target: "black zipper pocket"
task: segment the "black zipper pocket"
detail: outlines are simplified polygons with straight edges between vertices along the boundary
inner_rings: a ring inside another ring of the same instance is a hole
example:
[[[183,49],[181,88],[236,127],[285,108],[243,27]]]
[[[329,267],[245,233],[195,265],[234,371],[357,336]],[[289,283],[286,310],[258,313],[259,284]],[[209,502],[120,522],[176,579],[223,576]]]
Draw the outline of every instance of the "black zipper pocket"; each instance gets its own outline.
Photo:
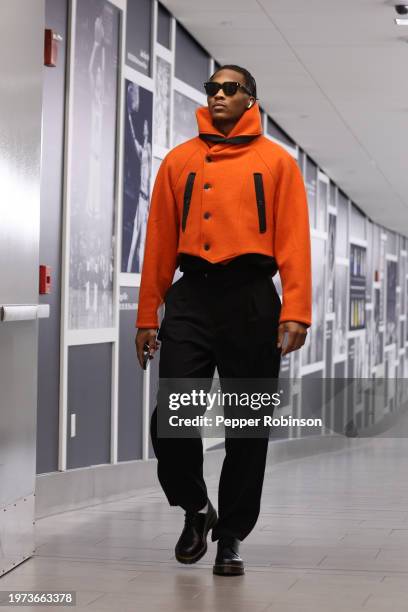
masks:
[[[184,193],[183,204],[182,227],[182,231],[185,231],[186,224],[189,211],[192,194],[196,173],[193,172],[188,175],[185,187]]]
[[[266,223],[265,202],[262,173],[254,173],[254,179],[256,199],[257,205],[259,224],[259,232],[263,234],[266,230]]]

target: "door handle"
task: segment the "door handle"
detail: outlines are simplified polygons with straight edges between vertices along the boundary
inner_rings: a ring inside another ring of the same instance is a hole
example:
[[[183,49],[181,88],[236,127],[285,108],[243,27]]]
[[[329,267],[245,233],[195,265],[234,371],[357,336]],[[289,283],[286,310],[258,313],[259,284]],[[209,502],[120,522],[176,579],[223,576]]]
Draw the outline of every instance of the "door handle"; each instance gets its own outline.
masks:
[[[28,320],[34,320],[40,318],[48,318],[50,315],[50,308],[49,304],[19,305],[4,305],[0,306],[0,322],[8,322]]]

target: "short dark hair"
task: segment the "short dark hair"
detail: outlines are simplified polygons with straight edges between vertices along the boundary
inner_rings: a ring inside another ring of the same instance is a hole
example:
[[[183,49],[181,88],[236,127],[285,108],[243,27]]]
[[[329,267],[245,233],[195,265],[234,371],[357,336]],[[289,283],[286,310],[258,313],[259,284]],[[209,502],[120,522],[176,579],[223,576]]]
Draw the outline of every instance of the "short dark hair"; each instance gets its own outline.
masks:
[[[244,76],[245,81],[245,85],[251,93],[256,100],[257,98],[257,89],[256,82],[254,78],[250,72],[246,69],[240,66],[236,65],[222,65],[216,70],[210,78],[211,81],[217,73],[224,69],[233,70],[240,73]]]

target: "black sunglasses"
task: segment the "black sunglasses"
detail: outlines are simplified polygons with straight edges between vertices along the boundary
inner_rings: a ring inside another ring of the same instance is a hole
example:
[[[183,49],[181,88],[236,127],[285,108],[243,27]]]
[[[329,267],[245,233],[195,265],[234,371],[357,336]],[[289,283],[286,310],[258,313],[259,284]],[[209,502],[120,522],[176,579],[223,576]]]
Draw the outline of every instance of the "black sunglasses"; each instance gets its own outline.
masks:
[[[222,89],[226,96],[231,96],[235,95],[239,88],[241,89],[251,96],[253,95],[247,88],[238,82],[233,82],[227,81],[223,83],[219,83],[214,81],[209,81],[204,83],[204,87],[207,95],[210,96],[214,96]]]

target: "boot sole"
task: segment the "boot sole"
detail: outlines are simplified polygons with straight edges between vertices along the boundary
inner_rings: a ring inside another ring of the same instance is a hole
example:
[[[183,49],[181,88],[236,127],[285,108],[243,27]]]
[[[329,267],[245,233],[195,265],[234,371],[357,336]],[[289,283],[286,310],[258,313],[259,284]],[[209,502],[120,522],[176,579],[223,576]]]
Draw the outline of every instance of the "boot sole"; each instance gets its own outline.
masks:
[[[217,575],[228,576],[240,575],[244,575],[245,573],[244,567],[231,564],[215,564],[213,567],[213,574]]]
[[[206,539],[209,531],[214,527],[218,520],[218,516],[216,514],[210,522],[204,536],[205,540],[205,545],[196,555],[188,557],[182,556],[175,553],[176,560],[184,564],[192,564],[196,562],[202,558],[206,553],[208,548]]]

